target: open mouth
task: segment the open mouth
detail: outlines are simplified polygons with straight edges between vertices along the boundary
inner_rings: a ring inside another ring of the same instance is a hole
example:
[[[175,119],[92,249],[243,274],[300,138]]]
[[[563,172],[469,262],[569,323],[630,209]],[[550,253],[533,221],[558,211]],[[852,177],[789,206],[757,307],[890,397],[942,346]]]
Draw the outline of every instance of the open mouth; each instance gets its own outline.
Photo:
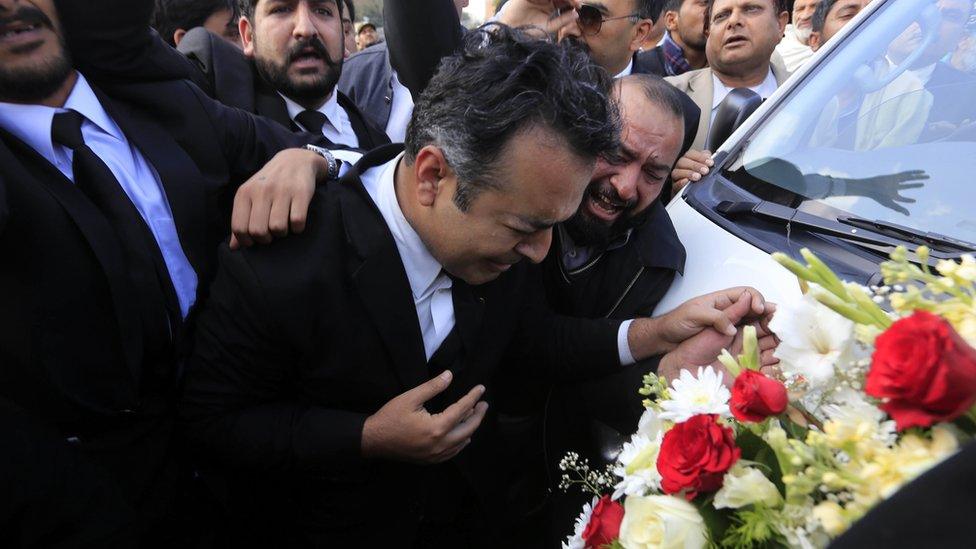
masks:
[[[741,44],[747,43],[749,40],[745,37],[740,35],[736,35],[728,38],[723,45],[728,46],[737,46]]]
[[[26,22],[18,21],[16,22],[9,22],[5,24],[0,24],[0,42],[8,44],[26,43],[37,39],[39,33],[45,26],[39,22]]]
[[[622,202],[612,193],[600,188],[595,188],[588,193],[588,203],[590,211],[597,216],[608,221],[613,221],[623,212],[629,207],[629,204]]]

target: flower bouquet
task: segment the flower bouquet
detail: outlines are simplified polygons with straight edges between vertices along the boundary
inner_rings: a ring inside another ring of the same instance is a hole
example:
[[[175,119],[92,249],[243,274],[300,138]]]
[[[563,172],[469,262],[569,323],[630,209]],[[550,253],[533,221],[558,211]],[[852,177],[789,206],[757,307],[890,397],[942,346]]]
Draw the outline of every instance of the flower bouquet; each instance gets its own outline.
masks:
[[[976,260],[970,255],[929,268],[929,250],[918,248],[912,263],[907,250],[899,247],[881,267],[885,285],[869,288],[843,281],[808,250],[801,251],[806,265],[779,253],[773,257],[799,277],[805,295],[795,303],[781,304],[770,326],[782,341],[776,352],[783,375],[777,380],[761,373],[755,330],[746,326],[744,352],[735,358],[726,351],[719,360],[735,382],[727,389],[722,374],[711,367],[682,372],[670,385],[652,373],[641,390],[646,410],[635,432],[608,471],[593,471],[573,453],[561,461],[564,489],[576,484],[595,494],[563,546],[570,549],[678,547],[823,547],[896,490],[951,455],[976,432],[976,286]]]

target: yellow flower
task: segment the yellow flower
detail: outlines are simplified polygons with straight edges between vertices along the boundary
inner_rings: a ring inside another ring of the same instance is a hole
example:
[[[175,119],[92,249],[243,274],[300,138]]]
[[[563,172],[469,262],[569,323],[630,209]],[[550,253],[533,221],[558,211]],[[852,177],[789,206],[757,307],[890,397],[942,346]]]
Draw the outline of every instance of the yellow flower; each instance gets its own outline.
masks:
[[[881,497],[887,497],[907,483],[956,452],[959,445],[958,441],[949,429],[943,426],[935,426],[931,432],[931,440],[913,434],[905,435],[893,449],[876,454],[872,460],[861,469],[860,476],[865,482],[869,494],[876,494]]]
[[[625,513],[620,529],[620,541],[625,549],[700,549],[707,545],[705,522],[694,506],[685,500],[674,496],[648,496],[646,497],[628,497],[624,502]]]
[[[768,507],[775,507],[782,503],[782,498],[776,486],[762,473],[758,470],[738,463],[729,471],[725,474],[722,487],[716,494],[714,500],[714,508],[719,509],[727,508],[736,509],[759,502]]]
[[[836,537],[843,533],[850,525],[850,521],[846,519],[844,510],[838,503],[831,501],[824,501],[816,506],[813,510],[813,516],[820,522],[827,534],[832,537]]]

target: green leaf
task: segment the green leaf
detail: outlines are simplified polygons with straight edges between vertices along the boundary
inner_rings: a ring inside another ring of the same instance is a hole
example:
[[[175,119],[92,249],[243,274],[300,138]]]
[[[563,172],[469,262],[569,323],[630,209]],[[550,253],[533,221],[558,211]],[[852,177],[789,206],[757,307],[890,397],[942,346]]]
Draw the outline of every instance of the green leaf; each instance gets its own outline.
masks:
[[[719,510],[714,508],[713,504],[714,494],[704,498],[700,498],[692,502],[698,509],[710,534],[710,539],[716,541],[724,539],[727,530],[731,524],[731,520],[732,510],[726,509]]]
[[[771,447],[760,437],[754,433],[747,431],[742,433],[737,437],[736,442],[737,446],[742,450],[742,459],[758,463],[762,465],[768,472],[767,476],[773,483],[785,498],[785,486],[782,482],[782,471],[775,453]]]

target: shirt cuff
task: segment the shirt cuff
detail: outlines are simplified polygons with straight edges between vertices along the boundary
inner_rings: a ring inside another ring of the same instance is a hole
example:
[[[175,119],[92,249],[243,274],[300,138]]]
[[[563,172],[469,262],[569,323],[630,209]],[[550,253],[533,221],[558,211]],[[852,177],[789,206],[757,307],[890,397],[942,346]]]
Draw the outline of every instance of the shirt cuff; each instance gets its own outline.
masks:
[[[622,366],[629,366],[635,364],[636,362],[631,351],[628,340],[628,334],[630,325],[635,321],[631,319],[626,321],[625,321],[619,326],[617,339],[619,359]]]

